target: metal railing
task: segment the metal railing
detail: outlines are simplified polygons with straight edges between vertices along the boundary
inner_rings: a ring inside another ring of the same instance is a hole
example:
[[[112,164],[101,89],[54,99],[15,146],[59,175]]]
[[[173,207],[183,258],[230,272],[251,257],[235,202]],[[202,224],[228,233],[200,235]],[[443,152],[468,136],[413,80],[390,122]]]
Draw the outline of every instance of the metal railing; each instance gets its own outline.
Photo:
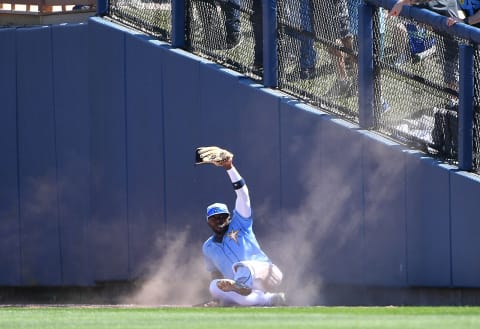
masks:
[[[397,0],[348,0],[350,27],[354,42],[350,48],[324,27],[338,23],[327,7],[336,5],[332,0],[313,1],[303,0],[263,0],[260,7],[250,0],[217,2],[213,0],[111,0],[109,9],[104,12],[113,14],[113,18],[159,37],[174,47],[182,48],[231,68],[261,82],[267,87],[277,88],[315,106],[356,123],[362,128],[376,131],[402,143],[422,150],[439,159],[456,165],[463,170],[480,172],[480,90],[478,79],[480,71],[480,56],[477,46],[480,42],[480,29],[460,23],[450,28],[445,24],[446,18],[428,10],[405,6],[401,17],[390,19],[385,14]],[[354,59],[354,65],[350,67],[350,86],[348,95],[329,94],[336,89],[336,82],[340,76],[334,65],[337,58],[332,53],[339,53]],[[241,42],[235,47],[223,47],[226,31],[225,5],[239,12]],[[263,67],[258,71],[258,63],[254,63],[255,43],[254,8],[262,9],[263,39]],[[310,39],[316,54],[316,68],[304,79],[299,69],[302,48],[306,39]],[[309,24],[305,23],[305,8],[300,6],[301,1],[309,2],[308,16]],[[425,48],[420,52],[412,48],[411,42],[419,42],[416,47]],[[447,81],[448,76],[456,78],[453,85]],[[452,108],[446,103],[458,100]],[[106,2],[99,2],[99,7],[106,6]]]

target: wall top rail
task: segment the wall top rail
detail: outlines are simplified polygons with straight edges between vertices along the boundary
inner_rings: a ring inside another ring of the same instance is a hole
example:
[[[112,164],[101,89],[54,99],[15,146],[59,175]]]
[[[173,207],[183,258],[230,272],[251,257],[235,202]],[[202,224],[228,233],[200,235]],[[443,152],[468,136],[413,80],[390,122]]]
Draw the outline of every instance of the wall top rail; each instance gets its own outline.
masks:
[[[461,23],[458,23],[451,27],[446,26],[445,17],[430,10],[421,8],[414,6],[405,6],[401,13],[402,16],[409,17],[414,19],[420,22],[425,23],[435,28],[436,30],[448,33],[455,36],[469,41],[475,43],[480,44],[480,29],[472,26]],[[396,2],[396,0],[365,0],[369,3],[375,6],[391,9]]]

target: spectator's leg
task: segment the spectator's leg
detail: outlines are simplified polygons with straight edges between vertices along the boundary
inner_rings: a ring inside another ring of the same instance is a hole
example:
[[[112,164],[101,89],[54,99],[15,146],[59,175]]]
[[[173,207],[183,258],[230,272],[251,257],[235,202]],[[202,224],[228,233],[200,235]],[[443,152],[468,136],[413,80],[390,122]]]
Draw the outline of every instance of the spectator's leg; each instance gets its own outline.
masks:
[[[227,48],[232,48],[236,46],[240,41],[241,34],[240,33],[240,0],[231,0],[226,2],[220,2],[223,11],[225,16],[225,24],[226,36]]]
[[[258,69],[263,67],[263,28],[262,23],[263,19],[262,15],[263,15],[262,0],[253,0],[253,15],[250,16],[250,22],[251,20],[253,30],[255,43],[254,48],[254,68]]]
[[[218,36],[212,27],[213,23],[213,15],[217,15],[216,14],[217,9],[214,0],[201,0],[197,1],[193,1],[195,6],[196,12],[200,19],[203,33],[202,34],[203,39],[206,46],[214,49],[219,47],[218,42],[215,42]],[[194,28],[190,32],[195,33]]]
[[[337,17],[340,29],[339,34],[342,45],[350,52],[354,50],[353,43],[353,36],[350,30],[350,20],[348,6],[348,2],[345,0],[336,0],[336,8],[338,15]],[[339,60],[344,62],[345,70],[347,75],[357,74],[354,71],[356,59],[351,53],[341,52],[341,58]]]
[[[312,74],[315,66],[316,60],[316,52],[314,48],[314,41],[312,35],[302,34],[300,36],[300,64],[301,72],[304,76],[301,78],[305,78]],[[309,33],[313,33],[313,28],[311,16],[310,4],[310,0],[300,0],[299,4],[300,8],[301,27],[303,31]]]
[[[458,92],[459,66],[459,46],[457,41],[452,36],[447,34],[443,34],[442,37],[444,45],[444,61],[443,80],[447,87],[457,92]],[[458,97],[452,96],[449,102],[448,106],[454,108],[458,105]]]

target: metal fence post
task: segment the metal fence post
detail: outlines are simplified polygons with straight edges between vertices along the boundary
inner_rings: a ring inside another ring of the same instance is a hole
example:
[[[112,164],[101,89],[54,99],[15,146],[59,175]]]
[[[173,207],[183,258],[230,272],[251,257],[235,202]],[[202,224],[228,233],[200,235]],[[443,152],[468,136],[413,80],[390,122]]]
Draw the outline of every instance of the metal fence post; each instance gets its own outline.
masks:
[[[108,5],[109,1],[107,0],[97,0],[97,8],[96,15],[99,16],[103,16],[108,14]]]
[[[172,47],[177,48],[185,48],[185,0],[171,0],[172,10],[171,14],[172,26],[172,33],[171,31],[172,39]]]
[[[458,125],[458,155],[459,169],[471,172],[473,164],[473,119],[474,97],[474,50],[472,46],[466,45],[460,45],[459,50],[460,51],[459,58],[459,102]]]
[[[361,4],[358,9],[359,22],[358,31],[359,48],[358,53],[358,87],[359,93],[358,97],[359,113],[359,124],[361,128],[366,129],[372,128],[374,124],[374,79],[373,48],[373,6],[366,4]]]
[[[277,18],[276,16],[277,0],[262,0],[263,10],[263,43],[263,62],[264,70],[263,83],[265,87],[277,88],[278,84],[278,71],[277,38]],[[252,0],[256,2],[261,0]]]

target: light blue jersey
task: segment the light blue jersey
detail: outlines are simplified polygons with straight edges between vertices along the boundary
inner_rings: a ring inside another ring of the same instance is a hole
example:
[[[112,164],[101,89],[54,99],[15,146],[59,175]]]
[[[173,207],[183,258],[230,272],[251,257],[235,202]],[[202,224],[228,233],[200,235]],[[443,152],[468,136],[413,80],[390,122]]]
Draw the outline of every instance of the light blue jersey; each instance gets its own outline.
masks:
[[[466,12],[467,16],[471,16],[475,14],[480,8],[480,0],[457,0],[458,3],[460,8],[464,11]]]
[[[223,237],[222,242],[215,242],[214,236],[210,237],[203,245],[203,251],[206,267],[210,273],[216,270],[220,271],[225,278],[232,279],[235,277],[232,269],[232,265],[240,261],[249,260],[256,260],[260,261],[271,262],[265,253],[261,249],[252,229],[253,217],[244,218],[234,209],[232,218],[228,230]]]

